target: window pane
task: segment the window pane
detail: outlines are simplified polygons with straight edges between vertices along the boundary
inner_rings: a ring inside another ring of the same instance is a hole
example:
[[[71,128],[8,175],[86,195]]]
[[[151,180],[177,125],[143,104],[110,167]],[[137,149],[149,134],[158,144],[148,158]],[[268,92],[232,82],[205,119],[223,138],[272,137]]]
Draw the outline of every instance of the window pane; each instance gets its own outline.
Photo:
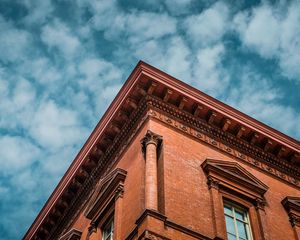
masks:
[[[103,239],[106,240],[111,240],[113,237],[113,220],[110,221],[104,226],[103,231]]]
[[[228,240],[236,240],[236,236],[229,233],[227,235]]]
[[[228,233],[235,234],[235,231],[233,218],[229,217],[230,216],[225,216],[226,224],[226,228]]]
[[[244,220],[246,220],[245,217],[245,213],[235,209],[236,218],[240,220],[246,221]]]
[[[240,238],[247,239],[246,224],[242,222],[238,221],[237,222],[238,234]]]
[[[231,207],[227,206],[224,206],[224,210],[225,214],[232,216],[232,211]]]

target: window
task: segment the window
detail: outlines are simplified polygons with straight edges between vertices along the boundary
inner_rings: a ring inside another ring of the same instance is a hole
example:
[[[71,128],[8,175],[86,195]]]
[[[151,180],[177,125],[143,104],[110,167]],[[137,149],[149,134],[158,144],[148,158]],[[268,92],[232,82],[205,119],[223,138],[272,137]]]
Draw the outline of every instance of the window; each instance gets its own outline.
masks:
[[[113,239],[114,223],[113,218],[109,220],[108,223],[105,224],[103,228],[103,240],[113,240]]]
[[[245,209],[230,202],[224,202],[224,212],[225,216],[226,228],[227,236],[228,240],[253,240],[250,228],[250,224],[249,220],[248,211]]]

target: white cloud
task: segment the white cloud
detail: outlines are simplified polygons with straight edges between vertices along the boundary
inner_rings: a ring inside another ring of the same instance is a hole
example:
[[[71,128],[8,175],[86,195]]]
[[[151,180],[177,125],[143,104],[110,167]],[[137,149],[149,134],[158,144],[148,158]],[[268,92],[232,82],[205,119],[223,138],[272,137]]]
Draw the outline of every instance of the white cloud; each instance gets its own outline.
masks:
[[[93,95],[93,93],[97,94],[101,94],[101,90],[106,86],[103,86],[109,84],[113,84],[113,82],[120,82],[122,79],[122,71],[117,67],[111,63],[103,59],[97,58],[87,58],[82,60],[82,61],[79,65],[79,71],[83,76],[83,77],[80,81],[81,86],[86,87]]]
[[[18,127],[25,127],[30,121],[35,104],[36,98],[36,92],[34,86],[27,80],[23,78],[13,77],[9,76],[6,72],[5,74],[0,75],[0,109],[1,113],[0,124],[0,128],[9,129],[11,130]],[[13,85],[13,80],[15,82]]]
[[[176,33],[176,20],[164,13],[162,14],[147,12],[139,12],[137,13],[133,13],[126,16],[126,22],[125,29],[126,33],[129,37],[129,41],[134,44],[134,43],[144,41],[150,39],[155,39],[160,38],[166,35]]]
[[[0,48],[0,59],[4,62],[13,62],[21,60],[23,60],[28,52],[31,46],[31,36],[27,31],[20,29],[16,28],[12,23],[5,21],[5,20],[0,14],[0,43],[1,41]]]
[[[240,82],[230,89],[226,98],[228,103],[234,107],[251,116],[258,120],[263,122],[287,134],[300,137],[299,125],[300,119],[300,115],[292,106],[280,104],[280,99],[284,96],[280,89],[274,87],[270,81],[262,77],[256,72],[247,69],[241,72],[243,73],[239,76]]]
[[[168,38],[164,41],[154,40],[150,40],[142,43],[133,47],[134,55],[137,59],[141,59],[169,73],[176,77],[186,81],[191,81],[191,73],[190,69],[191,65],[190,58],[191,53],[189,47],[185,43],[181,37],[177,36],[173,36]]]
[[[29,24],[40,24],[45,22],[47,18],[51,15],[54,9],[53,4],[52,6],[51,0],[36,1],[34,0],[26,0],[20,2],[25,5],[25,6],[28,10],[28,14],[24,19],[25,22]]]
[[[55,19],[54,23],[44,26],[42,30],[41,38],[44,43],[51,48],[55,48],[59,50],[64,56],[64,57],[68,58],[72,57],[76,54],[79,49],[80,45],[80,41],[79,40],[71,31],[65,24]]]
[[[61,73],[51,62],[48,58],[44,57],[39,57],[41,58],[36,58],[31,61],[29,61],[25,63],[19,68],[21,72],[34,78],[36,82],[38,82],[44,84],[49,84],[57,81],[61,79],[62,78]]]
[[[163,1],[166,5],[167,9],[174,15],[179,15],[186,14],[190,11],[192,6],[191,6],[194,1],[195,0],[165,0],[167,1]]]
[[[212,44],[219,42],[225,33],[228,29],[228,25],[229,11],[227,6],[223,3],[218,2],[211,7],[205,10],[199,14],[190,16],[184,21],[183,25],[186,29],[186,33],[190,40],[196,45],[200,45],[204,46]]]
[[[34,145],[27,139],[17,136],[11,136],[5,135],[0,137],[0,149],[1,155],[0,168],[2,173],[6,174],[17,171],[23,168],[28,167],[32,164],[34,160],[38,157],[40,153],[40,149]]]
[[[29,131],[30,135],[42,146],[46,149],[52,150],[60,148],[67,146],[71,146],[81,141],[83,137],[87,135],[87,130],[82,126],[78,120],[79,118],[75,111],[58,106],[54,101],[50,100],[49,101],[43,102],[40,105],[32,119]]]
[[[223,94],[226,87],[229,82],[229,75],[222,66],[221,62],[223,58],[225,51],[223,44],[219,44],[214,46],[205,48],[199,50],[197,54],[197,60],[193,63],[194,78],[193,82],[198,88],[214,96],[219,96],[217,95]]]
[[[249,48],[252,49],[265,58],[273,58],[278,59],[283,75],[296,80],[300,80],[300,54],[299,56],[300,48],[300,30],[299,26],[300,22],[300,3],[295,1],[290,4],[286,9],[279,6],[272,6],[265,4],[263,4],[255,8],[237,14],[234,19],[235,26],[236,30],[239,34],[244,45]]]

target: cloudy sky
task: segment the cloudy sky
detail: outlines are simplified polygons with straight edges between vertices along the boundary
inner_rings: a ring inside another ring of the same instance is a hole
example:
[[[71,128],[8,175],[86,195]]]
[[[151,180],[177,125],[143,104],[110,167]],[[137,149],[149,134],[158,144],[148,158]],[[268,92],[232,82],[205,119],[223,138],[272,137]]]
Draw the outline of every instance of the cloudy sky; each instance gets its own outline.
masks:
[[[224,102],[295,138],[300,140],[300,1],[278,1],[274,4],[266,1],[225,1],[175,0],[114,0],[101,1],[93,0],[18,0],[0,0],[0,239],[20,239],[28,228],[80,148],[136,64],[141,59]]]

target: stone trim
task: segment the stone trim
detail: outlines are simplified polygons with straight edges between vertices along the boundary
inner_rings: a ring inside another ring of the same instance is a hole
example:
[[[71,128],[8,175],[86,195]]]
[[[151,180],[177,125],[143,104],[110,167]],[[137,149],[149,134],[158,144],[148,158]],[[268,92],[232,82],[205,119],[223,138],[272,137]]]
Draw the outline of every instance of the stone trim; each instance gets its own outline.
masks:
[[[287,212],[289,217],[289,221],[290,221],[293,227],[296,226],[300,227],[300,197],[287,196],[287,197],[283,199],[281,203]]]
[[[59,238],[59,240],[80,240],[82,233],[82,232],[74,228],[72,228],[72,229]]]
[[[300,187],[300,169],[291,164],[283,161],[264,151],[249,144],[241,139],[239,139],[232,135],[208,124],[186,112],[181,111],[169,104],[165,103],[158,99],[152,96],[148,96],[151,98],[150,104],[154,107],[149,109],[149,114],[152,118],[164,123],[195,139],[220,150],[241,160],[283,181],[298,187]]]
[[[139,227],[147,217],[152,217],[160,221],[164,222],[165,227],[168,227],[195,238],[201,240],[212,240],[212,239],[208,237],[203,235],[200,233],[190,229],[173,221],[169,219],[164,215],[156,211],[151,210],[149,209],[145,209],[144,211],[136,221],[136,225],[137,225],[132,231],[125,239],[127,240],[131,240],[135,238],[138,234],[138,229]],[[162,236],[152,232],[150,232],[153,236],[154,237],[161,237],[157,239],[159,239],[168,240],[169,238]],[[143,239],[145,232],[138,237],[138,239]],[[146,237],[145,240],[147,239],[148,240]]]
[[[115,169],[112,173],[100,182],[100,183],[95,190],[93,196],[90,201],[85,212],[85,216],[93,222],[100,218],[102,213],[103,212],[105,207],[108,205],[110,201],[116,201],[118,198],[123,196],[124,188],[124,182],[126,178],[127,173],[125,170],[121,169]]]

